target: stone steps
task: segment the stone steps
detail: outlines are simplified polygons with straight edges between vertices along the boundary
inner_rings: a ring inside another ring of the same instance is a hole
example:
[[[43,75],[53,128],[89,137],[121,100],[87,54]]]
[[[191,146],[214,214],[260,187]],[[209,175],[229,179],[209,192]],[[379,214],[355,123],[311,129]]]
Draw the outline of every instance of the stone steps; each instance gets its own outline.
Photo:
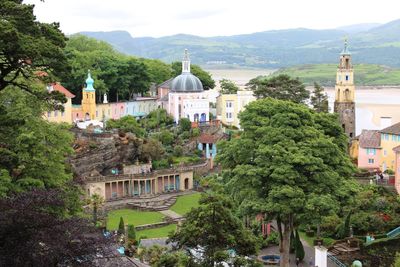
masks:
[[[138,202],[134,202],[128,203],[129,207],[136,208],[142,210],[149,210],[156,211],[167,210],[175,203],[177,198],[176,196],[173,196],[169,198],[164,200],[149,200]]]

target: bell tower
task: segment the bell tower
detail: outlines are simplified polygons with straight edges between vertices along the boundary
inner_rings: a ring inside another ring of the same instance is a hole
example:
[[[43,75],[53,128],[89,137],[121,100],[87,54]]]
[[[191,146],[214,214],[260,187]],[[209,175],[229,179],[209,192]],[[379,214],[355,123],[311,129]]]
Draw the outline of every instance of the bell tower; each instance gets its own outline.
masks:
[[[85,121],[86,120],[95,120],[96,118],[96,103],[95,90],[93,86],[94,81],[91,77],[91,74],[89,69],[88,74],[88,76],[86,80],[86,86],[83,90],[82,95],[82,109]]]
[[[334,112],[339,113],[339,121],[348,137],[351,138],[355,137],[355,96],[354,75],[352,63],[351,58],[351,54],[348,49],[347,39],[346,41],[345,39],[344,48],[340,55],[340,59],[339,64],[337,71],[336,78],[335,93]]]

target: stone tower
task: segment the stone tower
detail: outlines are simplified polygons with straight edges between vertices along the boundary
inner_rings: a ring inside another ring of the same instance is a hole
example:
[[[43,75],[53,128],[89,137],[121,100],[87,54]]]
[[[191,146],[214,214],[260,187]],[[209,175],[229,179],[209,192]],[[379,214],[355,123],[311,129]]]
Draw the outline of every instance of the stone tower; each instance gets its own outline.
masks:
[[[96,116],[96,103],[95,90],[93,86],[94,81],[91,77],[90,70],[88,72],[88,77],[86,80],[86,86],[83,90],[82,95],[82,100],[81,105],[82,103],[82,109],[85,121],[86,120],[95,120]]]
[[[351,138],[355,137],[355,97],[354,74],[351,59],[351,54],[348,49],[347,39],[345,41],[344,48],[340,55],[340,60],[339,65],[337,70],[335,90],[335,94],[334,111],[339,114],[339,120],[346,134]]]

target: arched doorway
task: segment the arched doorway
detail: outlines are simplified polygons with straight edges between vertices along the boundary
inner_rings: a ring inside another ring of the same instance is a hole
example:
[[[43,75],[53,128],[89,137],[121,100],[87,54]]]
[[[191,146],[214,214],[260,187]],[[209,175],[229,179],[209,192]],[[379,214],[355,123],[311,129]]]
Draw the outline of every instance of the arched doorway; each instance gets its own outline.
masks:
[[[90,120],[90,116],[89,113],[86,113],[85,115],[85,119],[86,121]]]
[[[185,190],[188,190],[189,188],[189,179],[187,178],[185,178],[184,182],[184,186]]]
[[[194,122],[199,122],[199,115],[200,114],[196,113],[194,115]]]
[[[204,113],[201,114],[200,122],[206,122],[206,114]]]

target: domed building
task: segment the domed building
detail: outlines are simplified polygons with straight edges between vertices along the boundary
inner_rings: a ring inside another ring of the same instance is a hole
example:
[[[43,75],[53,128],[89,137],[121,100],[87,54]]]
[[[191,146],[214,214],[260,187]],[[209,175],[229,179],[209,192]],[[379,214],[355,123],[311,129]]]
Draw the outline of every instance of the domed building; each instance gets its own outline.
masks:
[[[205,122],[209,120],[209,101],[204,92],[203,86],[199,78],[194,75],[190,72],[190,61],[187,49],[186,48],[182,64],[182,73],[171,81],[168,96],[167,112],[173,116],[176,123],[178,123],[180,118],[187,118],[192,122]]]

